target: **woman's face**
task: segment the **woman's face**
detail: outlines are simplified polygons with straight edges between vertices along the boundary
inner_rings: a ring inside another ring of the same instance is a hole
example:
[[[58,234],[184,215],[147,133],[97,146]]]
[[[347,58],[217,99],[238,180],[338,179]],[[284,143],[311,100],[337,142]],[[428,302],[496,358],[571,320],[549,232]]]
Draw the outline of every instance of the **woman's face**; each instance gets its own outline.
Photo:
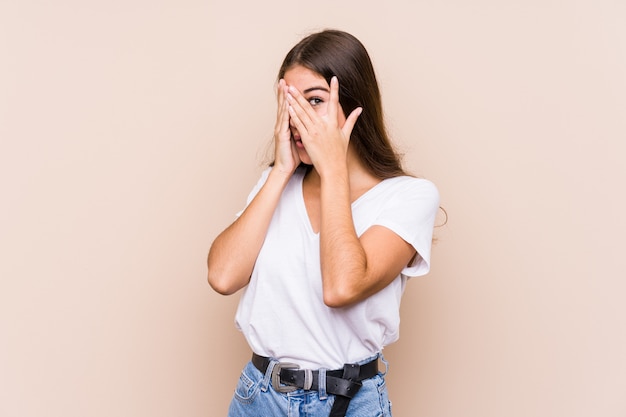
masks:
[[[330,97],[330,87],[324,77],[319,74],[299,65],[296,65],[287,70],[283,77],[287,86],[292,86],[297,89],[308,102],[316,113],[321,116],[326,116],[328,109],[328,104]],[[301,161],[306,164],[311,164],[311,161],[300,139],[299,132],[290,119],[290,126],[292,138],[295,142]],[[343,127],[345,120],[345,116],[340,106],[337,116],[339,126]]]

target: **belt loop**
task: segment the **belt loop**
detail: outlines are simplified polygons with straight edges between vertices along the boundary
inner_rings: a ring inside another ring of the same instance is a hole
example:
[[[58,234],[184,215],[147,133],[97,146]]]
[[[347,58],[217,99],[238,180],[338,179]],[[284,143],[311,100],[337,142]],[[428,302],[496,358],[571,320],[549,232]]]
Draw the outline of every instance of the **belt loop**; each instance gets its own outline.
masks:
[[[313,380],[313,374],[312,370],[308,369],[304,369],[305,375],[303,387],[304,390],[310,390],[312,386]]]
[[[327,369],[323,368],[320,368],[318,374],[318,385],[319,399],[321,400],[325,400],[329,397],[328,396],[326,389],[326,375]]]
[[[383,378],[386,375],[389,369],[389,365],[388,361],[384,358],[384,356],[382,352],[380,352],[379,355],[380,360],[382,361],[385,366],[385,370],[382,374]]]
[[[278,361],[272,359],[269,364],[265,373],[264,378],[261,384],[261,389],[264,393],[265,392],[267,391],[269,386],[271,383],[271,375],[272,377],[273,370]]]

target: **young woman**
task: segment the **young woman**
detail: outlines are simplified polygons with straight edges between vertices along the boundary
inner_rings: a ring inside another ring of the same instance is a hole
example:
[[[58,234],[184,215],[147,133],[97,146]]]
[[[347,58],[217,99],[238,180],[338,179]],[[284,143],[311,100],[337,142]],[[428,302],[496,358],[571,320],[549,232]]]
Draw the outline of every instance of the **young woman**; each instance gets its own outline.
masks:
[[[220,294],[232,294],[244,287],[235,320],[254,353],[252,359],[243,370],[229,410],[229,417],[300,416],[391,416],[391,412],[383,375],[377,368],[382,348],[398,339],[400,297],[408,278],[428,273],[434,219],[439,205],[438,191],[431,182],[406,175],[386,133],[378,83],[367,51],[357,39],[346,32],[327,30],[305,37],[288,53],[280,69],[277,92],[278,108],[274,139],[275,157],[273,164],[264,171],[237,220],[216,238],[208,255],[208,281]]]

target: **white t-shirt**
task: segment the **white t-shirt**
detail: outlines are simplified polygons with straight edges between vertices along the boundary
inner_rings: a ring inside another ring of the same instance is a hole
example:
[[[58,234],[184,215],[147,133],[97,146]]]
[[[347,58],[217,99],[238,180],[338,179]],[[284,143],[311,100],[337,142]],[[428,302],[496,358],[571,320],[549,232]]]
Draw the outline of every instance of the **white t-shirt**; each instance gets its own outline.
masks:
[[[253,351],[257,354],[299,364],[303,368],[316,369],[320,368],[339,369],[346,363],[354,363],[374,355],[399,337],[399,314],[400,300],[408,277],[424,275],[429,271],[431,245],[434,222],[439,205],[439,195],[435,186],[427,180],[404,176],[383,180],[351,204],[356,233],[360,237],[370,226],[379,225],[390,229],[414,247],[419,256],[387,287],[359,303],[343,308],[330,308],[323,303],[319,233],[314,233],[305,206],[302,191],[302,183],[306,170],[298,167],[284,190],[274,214],[251,276],[250,282],[242,294],[236,315],[236,325],[243,333]],[[265,182],[272,168],[267,168],[248,198],[248,205]]]

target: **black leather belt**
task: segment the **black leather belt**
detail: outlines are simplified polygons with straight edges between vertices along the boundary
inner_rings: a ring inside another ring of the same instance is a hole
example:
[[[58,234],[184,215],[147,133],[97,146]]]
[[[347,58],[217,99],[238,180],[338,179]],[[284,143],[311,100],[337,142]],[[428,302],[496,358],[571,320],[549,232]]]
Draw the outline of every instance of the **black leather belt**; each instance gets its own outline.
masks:
[[[344,417],[350,401],[356,394],[362,386],[361,381],[368,379],[378,374],[378,358],[362,365],[356,364],[345,364],[343,369],[326,371],[326,391],[330,394],[337,395],[329,417]],[[298,389],[311,390],[319,390],[319,371],[315,370],[301,369],[296,364],[279,362],[274,365],[272,372],[272,386],[278,392],[287,393]],[[271,362],[270,358],[254,354],[252,354],[252,364],[261,372],[265,374]]]

